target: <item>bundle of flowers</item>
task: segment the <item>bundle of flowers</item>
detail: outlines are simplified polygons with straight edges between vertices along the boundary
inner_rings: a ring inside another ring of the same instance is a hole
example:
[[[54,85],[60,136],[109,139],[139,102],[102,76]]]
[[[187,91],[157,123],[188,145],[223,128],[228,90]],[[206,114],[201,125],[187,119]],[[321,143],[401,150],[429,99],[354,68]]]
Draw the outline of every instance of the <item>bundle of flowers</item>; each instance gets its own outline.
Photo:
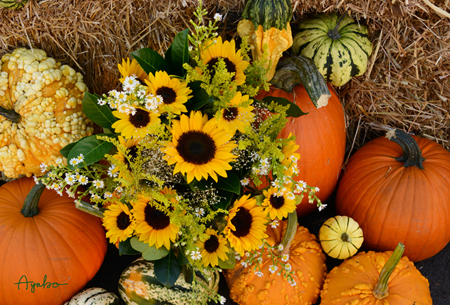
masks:
[[[317,189],[294,179],[298,173],[297,163],[299,156],[293,135],[287,138],[277,137],[287,122],[287,117],[300,113],[297,106],[282,98],[253,99],[259,91],[267,88],[265,62],[249,60],[249,47],[245,38],[237,51],[235,40],[225,41],[214,32],[222,16],[216,14],[214,21],[204,25],[202,20],[206,13],[200,5],[196,13],[197,22],[192,22],[193,32],[185,30],[177,34],[164,56],[148,48],[140,49],[132,53],[133,60],[125,59],[118,65],[121,76],[122,90],[100,95],[86,93],[83,102],[83,110],[87,117],[102,128],[104,133],[86,137],[63,148],[60,152],[68,159],[67,165],[52,166],[42,165],[43,177],[36,179],[59,192],[65,192],[74,197],[77,207],[102,218],[110,242],[116,244],[121,254],[142,253],[143,258],[154,261],[155,275],[158,268],[185,265],[184,272],[192,272],[233,268],[237,257],[247,256],[255,260],[257,269],[258,253],[267,246],[265,230],[268,225],[274,226],[289,214],[294,212],[304,196],[309,196],[311,203],[322,204],[315,195]],[[274,266],[294,284],[295,278],[288,266],[283,268],[286,258],[274,256]],[[175,256],[178,260],[163,260],[170,255]],[[178,276],[172,275],[167,282],[174,282]],[[219,300],[221,296],[211,295],[212,300]],[[90,204],[84,201],[78,198],[89,198]]]

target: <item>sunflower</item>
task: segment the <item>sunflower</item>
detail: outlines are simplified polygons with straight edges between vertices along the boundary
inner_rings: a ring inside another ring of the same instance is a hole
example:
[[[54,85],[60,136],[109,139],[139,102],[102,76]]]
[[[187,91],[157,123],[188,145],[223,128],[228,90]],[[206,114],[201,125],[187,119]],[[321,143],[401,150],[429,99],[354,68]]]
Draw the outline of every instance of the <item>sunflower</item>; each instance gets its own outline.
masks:
[[[235,42],[234,40],[222,42],[222,38],[219,36],[212,45],[208,47],[201,53],[201,57],[202,61],[207,67],[210,72],[211,70],[211,77],[213,78],[215,74],[215,69],[214,67],[221,57],[225,63],[228,73],[235,73],[232,79],[238,86],[244,84],[246,77],[244,73],[245,70],[249,64],[247,61],[245,61],[241,55],[241,50],[235,51]]]
[[[138,80],[144,85],[145,81],[149,79],[148,75],[142,68],[135,59],[132,59],[131,64],[129,58],[127,58],[127,60],[122,59],[122,65],[118,64],[118,68],[122,78],[120,78],[120,82],[122,83],[125,81],[125,77],[135,75]]]
[[[126,140],[121,136],[119,136],[119,142],[122,146],[126,148],[126,154],[128,158],[125,156],[123,152],[119,149],[117,153],[112,157],[120,163],[122,163],[126,165],[129,172],[132,172],[132,167],[130,162],[134,162],[137,155],[139,149],[138,145],[141,139],[139,138],[134,138]],[[130,174],[120,170],[120,167],[116,166],[112,171],[112,173],[120,172],[118,174],[120,178],[125,178]]]
[[[296,207],[296,203],[295,196],[292,192],[288,191],[292,188],[290,186],[280,191],[278,187],[270,187],[269,189],[262,191],[265,198],[262,203],[265,213],[269,214],[271,220],[277,219],[281,220],[285,217],[287,217],[289,213],[295,211]]]
[[[249,251],[256,250],[262,243],[262,239],[268,236],[265,234],[267,218],[263,208],[256,205],[256,198],[249,198],[250,195],[244,195],[238,200],[236,200],[226,219],[228,221],[224,231],[225,236],[230,243],[231,247],[242,256],[244,255],[244,251]]]
[[[162,96],[163,102],[160,106],[160,112],[166,112],[167,106],[171,107],[173,113],[178,114],[182,112],[186,112],[187,110],[184,104],[192,96],[188,95],[193,92],[187,85],[187,83],[180,80],[176,78],[172,78],[164,71],[157,71],[154,76],[151,72],[149,75],[149,80],[145,80],[148,87],[148,91],[155,96]]]
[[[280,163],[286,167],[286,169],[284,173],[285,175],[290,177],[298,173],[298,170],[297,163],[300,158],[300,154],[296,152],[298,150],[299,146],[300,145],[297,145],[295,141],[292,140],[287,143],[287,145],[283,147],[282,152],[285,158]],[[288,137],[289,139],[292,135],[292,134],[291,132]]]
[[[233,134],[227,132],[222,128],[218,128],[215,119],[208,120],[206,113],[203,117],[201,111],[193,112],[189,116],[183,114],[179,120],[173,120],[172,131],[173,136],[172,141],[167,143],[163,150],[165,154],[164,159],[167,160],[169,165],[176,164],[174,170],[174,174],[180,172],[187,175],[187,182],[190,183],[194,178],[199,181],[203,178],[207,179],[210,175],[217,183],[218,179],[217,174],[223,177],[227,177],[226,171],[232,168],[229,163],[237,157],[231,153],[231,150],[237,146],[236,142],[230,140]]]
[[[147,243],[151,246],[155,245],[157,249],[165,245],[165,249],[170,249],[171,242],[175,242],[176,237],[179,230],[179,227],[171,223],[170,217],[165,212],[161,211],[155,206],[156,200],[144,195],[138,195],[138,200],[134,203],[134,207],[131,212],[136,220],[135,234],[139,237],[139,240]]]
[[[235,132],[236,129],[245,134],[245,127],[250,125],[254,120],[255,116],[253,112],[254,107],[250,105],[243,107],[237,105],[247,102],[248,104],[249,96],[247,95],[242,96],[241,92],[238,91],[235,96],[230,102],[228,108],[221,110],[220,116],[218,122],[219,127],[223,127],[225,130]]]
[[[207,228],[205,233],[209,236],[202,241],[197,243],[197,245],[200,249],[202,258],[202,262],[205,268],[210,264],[213,268],[219,264],[218,258],[225,262],[228,258],[227,253],[229,250],[226,244],[226,240],[215,230]]]
[[[127,205],[117,201],[114,203],[109,205],[105,212],[102,219],[103,225],[107,231],[106,236],[110,241],[111,243],[116,244],[117,242],[124,241],[132,235],[134,231],[135,227],[135,223],[132,215]]]
[[[159,114],[151,112],[141,108],[135,108],[136,111],[128,114],[117,111],[112,112],[114,116],[119,119],[110,126],[114,128],[115,132],[120,134],[124,137],[128,139],[133,137],[137,137],[144,138],[147,134],[148,127],[152,124],[156,124],[160,123]]]

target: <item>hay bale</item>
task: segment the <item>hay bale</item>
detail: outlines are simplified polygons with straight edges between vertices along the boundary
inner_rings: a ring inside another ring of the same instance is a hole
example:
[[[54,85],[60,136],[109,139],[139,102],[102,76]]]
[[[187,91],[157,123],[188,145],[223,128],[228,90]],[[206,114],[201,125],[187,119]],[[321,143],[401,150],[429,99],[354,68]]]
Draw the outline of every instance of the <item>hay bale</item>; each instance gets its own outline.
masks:
[[[450,150],[450,34],[450,0],[363,0],[292,0],[294,11],[292,27],[295,34],[297,22],[318,13],[336,11],[347,12],[362,23],[367,24],[375,50],[366,74],[353,80],[338,90],[348,118],[348,133],[349,153],[391,128],[400,128],[434,140]],[[144,47],[149,47],[163,54],[177,32],[191,26],[189,21],[193,16],[198,0],[172,0],[168,1],[152,0],[63,0],[59,1],[43,0],[31,0],[24,8],[16,11],[0,9],[0,56],[19,47],[38,48],[44,49],[49,55],[81,72],[91,92],[102,94],[119,87],[117,64],[134,50]],[[204,7],[208,9],[210,19],[217,12],[225,16],[218,33],[227,38],[236,38],[235,29],[246,0],[204,0]]]

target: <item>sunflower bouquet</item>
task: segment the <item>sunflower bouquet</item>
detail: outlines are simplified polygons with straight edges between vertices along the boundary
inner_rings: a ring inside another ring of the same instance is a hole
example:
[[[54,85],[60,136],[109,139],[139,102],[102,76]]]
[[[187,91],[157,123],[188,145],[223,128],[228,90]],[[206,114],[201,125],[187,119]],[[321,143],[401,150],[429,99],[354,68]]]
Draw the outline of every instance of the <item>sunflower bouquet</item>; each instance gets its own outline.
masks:
[[[263,247],[272,247],[265,241],[267,225],[275,226],[290,214],[295,214],[296,206],[307,195],[312,203],[321,204],[315,194],[317,189],[294,179],[298,172],[297,163],[299,156],[293,134],[287,138],[278,137],[289,116],[299,112],[298,106],[284,99],[267,97],[261,100],[255,98],[260,90],[268,90],[265,63],[249,59],[250,49],[245,38],[237,51],[235,40],[225,41],[214,32],[222,16],[215,14],[214,20],[205,25],[202,20],[206,13],[200,4],[195,14],[198,20],[192,23],[193,31],[185,30],[177,34],[164,56],[146,47],[131,53],[133,60],[125,59],[118,65],[122,90],[114,90],[102,95],[86,93],[83,100],[83,110],[87,117],[103,129],[103,133],[86,137],[63,148],[60,153],[68,159],[67,166],[41,166],[45,176],[37,179],[58,192],[66,192],[75,199],[76,207],[102,218],[108,240],[117,246],[120,254],[141,254],[144,259],[154,261],[155,275],[158,268],[169,268],[174,264],[191,273],[233,268],[237,257],[248,257],[258,269],[258,254]],[[295,277],[286,265],[281,274],[295,283]],[[274,265],[284,266],[283,259],[274,248]],[[164,282],[171,286],[179,275],[172,275]],[[212,293],[210,298],[217,301],[224,298]],[[168,262],[169,255],[178,258]]]

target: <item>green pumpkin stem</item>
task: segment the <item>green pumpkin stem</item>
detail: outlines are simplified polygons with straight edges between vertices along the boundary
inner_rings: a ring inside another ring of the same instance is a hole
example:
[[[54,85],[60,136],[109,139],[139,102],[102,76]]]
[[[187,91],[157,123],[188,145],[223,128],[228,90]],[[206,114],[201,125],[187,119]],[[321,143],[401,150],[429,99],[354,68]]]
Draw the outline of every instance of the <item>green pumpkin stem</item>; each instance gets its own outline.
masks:
[[[329,31],[327,35],[331,38],[331,39],[336,40],[340,38],[341,38],[341,36],[339,32],[340,22],[344,19],[347,14],[345,14],[341,17],[340,17],[336,24],[336,27],[332,30]]]
[[[7,109],[1,106],[0,107],[0,115],[11,121],[15,123],[19,123],[21,119],[21,115],[18,113],[16,111]]]
[[[97,217],[102,218],[103,218],[105,210],[104,208],[96,207],[96,206],[86,202],[82,200],[76,200],[75,203],[75,207],[80,210],[90,214]]]
[[[39,214],[39,210],[38,206],[40,198],[42,193],[46,187],[43,183],[39,183],[34,186],[33,187],[30,191],[25,199],[21,212],[25,217],[31,217],[35,216]]]
[[[415,140],[410,135],[403,131],[398,129],[395,129],[387,132],[386,136],[389,140],[394,142],[401,146],[404,154],[400,157],[394,159],[398,161],[404,163],[403,167],[416,166],[420,169],[424,169],[422,162],[426,159],[422,157],[422,153],[419,146]]]
[[[289,212],[287,219],[287,225],[285,233],[280,243],[281,246],[282,244],[282,250],[278,251],[278,255],[282,255],[289,252],[289,251],[291,244],[295,237],[297,230],[297,223],[298,225],[297,217],[297,213],[298,212],[294,211],[290,213]]]
[[[316,108],[319,108],[327,105],[331,94],[323,77],[318,70],[313,60],[312,59],[302,55],[294,56],[282,60],[278,63],[276,72],[271,80],[271,84],[278,88],[291,93],[295,85],[301,84],[305,87],[306,91]]]
[[[345,242],[351,242],[352,240],[349,234],[345,232],[341,235],[341,240]]]
[[[393,252],[393,253],[382,269],[380,273],[379,280],[375,286],[373,292],[374,297],[378,299],[382,299],[386,298],[389,294],[388,287],[388,281],[390,276],[402,257],[405,247],[403,243],[399,243]]]

